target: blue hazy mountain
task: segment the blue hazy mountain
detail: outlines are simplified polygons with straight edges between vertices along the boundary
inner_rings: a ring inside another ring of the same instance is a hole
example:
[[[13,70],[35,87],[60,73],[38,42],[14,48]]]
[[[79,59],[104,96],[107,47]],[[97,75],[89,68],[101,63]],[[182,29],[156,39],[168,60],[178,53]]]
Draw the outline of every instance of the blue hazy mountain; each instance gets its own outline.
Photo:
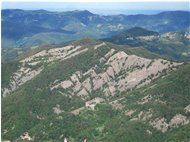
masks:
[[[51,44],[56,44],[86,37],[103,38],[108,37],[112,35],[116,32],[120,32],[133,27],[138,26],[151,30],[158,32],[162,32],[179,31],[185,29],[189,27],[190,12],[186,11],[172,11],[162,12],[158,14],[150,15],[139,14],[137,15],[112,15],[106,16],[94,14],[86,10],[81,11],[75,10],[76,11],[60,12],[55,12],[43,10],[30,10],[10,9],[2,10],[2,20],[1,18],[2,26],[2,47],[10,47],[8,48],[17,47],[29,47],[38,45]]]

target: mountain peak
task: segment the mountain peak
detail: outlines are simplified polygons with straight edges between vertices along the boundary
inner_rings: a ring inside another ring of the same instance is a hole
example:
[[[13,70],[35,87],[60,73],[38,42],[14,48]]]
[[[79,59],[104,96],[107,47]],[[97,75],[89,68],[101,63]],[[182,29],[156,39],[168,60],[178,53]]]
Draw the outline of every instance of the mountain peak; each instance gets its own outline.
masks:
[[[71,12],[77,16],[90,16],[94,15],[94,14],[87,10],[76,10]]]
[[[146,29],[139,27],[134,27],[130,29],[129,29],[122,33],[123,34],[127,33],[128,35],[133,36],[145,36],[156,35],[159,33],[152,31],[150,31]]]

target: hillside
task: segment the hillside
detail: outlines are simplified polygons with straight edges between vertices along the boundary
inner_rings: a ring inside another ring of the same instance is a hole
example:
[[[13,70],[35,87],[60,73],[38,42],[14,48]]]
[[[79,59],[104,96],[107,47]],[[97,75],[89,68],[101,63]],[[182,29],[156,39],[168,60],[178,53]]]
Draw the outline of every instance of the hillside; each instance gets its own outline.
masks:
[[[87,37],[100,38],[104,38],[112,35],[113,33],[122,31],[136,26],[146,28],[150,30],[155,30],[158,32],[163,32],[180,31],[189,27],[190,12],[186,11],[168,11],[153,15],[113,15],[107,16],[97,15],[90,12],[86,10],[82,11],[56,12],[52,12],[44,10],[30,10],[10,9],[2,10],[2,17],[1,21],[2,25],[2,48],[25,48],[33,46],[49,44],[57,44]]]
[[[121,34],[117,36],[133,37],[144,36],[148,36],[155,35],[155,36],[159,34],[160,33],[152,31],[139,27],[134,27],[132,28],[127,30],[120,33]]]
[[[142,47],[150,51],[150,52],[164,56],[174,60],[189,60],[190,58],[190,37],[189,30],[185,30],[181,32],[175,32],[159,33],[152,31],[147,30],[139,27],[135,27],[135,28],[130,29],[120,33],[108,38],[103,39],[103,41],[108,41],[116,44],[127,45],[134,47]]]
[[[91,66],[88,70],[78,70],[74,72],[77,72],[70,77],[72,78],[78,75],[77,80],[81,78],[87,78],[89,75],[93,78],[98,78],[92,82],[95,84],[99,84],[99,87],[95,86],[95,90],[100,88],[106,82],[111,81],[109,84],[113,84],[111,86],[116,86],[120,87],[116,89],[115,87],[113,89],[124,90],[129,89],[136,87],[141,84],[145,84],[150,81],[151,78],[157,78],[163,70],[171,69],[179,64],[164,60],[158,59],[152,60],[154,59],[148,59],[134,55],[127,55],[137,52],[136,55],[141,54],[140,50],[132,50],[129,48],[118,52],[118,48],[122,49],[122,46],[120,47],[116,45],[112,45],[108,43],[100,43],[100,41],[96,41],[91,39],[83,39],[85,40],[78,41],[64,47],[59,47],[47,49],[38,52],[33,55],[23,59],[19,61],[20,65],[18,67],[19,69],[15,72],[13,74],[10,79],[10,83],[6,88],[2,88],[3,92],[3,96],[17,89],[21,85],[30,80],[39,74],[44,70],[44,67],[56,62],[64,61],[82,53],[86,54],[87,58],[91,53],[93,58],[94,55],[96,57],[93,61],[95,66]],[[64,84],[69,84],[68,88],[73,86],[73,81],[68,80],[62,81],[55,80],[56,84],[52,82],[51,89],[59,87],[59,82]],[[132,83],[127,84],[127,80],[133,79],[134,76],[140,74],[139,78],[135,81],[131,81]],[[110,80],[116,80],[115,76],[123,79],[119,84],[119,82],[115,84],[115,83]],[[89,84],[92,80],[88,78],[85,84]],[[124,77],[131,71],[131,76],[129,73],[129,79]],[[126,81],[127,88],[122,86]],[[80,88],[82,82],[80,82],[78,87]],[[91,92],[90,88],[87,87],[86,89]],[[89,63],[89,68],[92,63]],[[151,68],[152,65],[156,68]],[[148,68],[148,74],[146,71]],[[148,80],[149,76],[152,76]],[[99,77],[103,79],[98,79]],[[94,49],[91,47],[94,46]],[[140,70],[137,72],[135,71]]]
[[[49,141],[61,142],[66,137],[71,141],[82,141],[86,138],[89,141],[97,141],[101,142],[112,141],[155,141],[189,141],[188,131],[189,127],[189,106],[190,102],[189,94],[190,90],[189,73],[190,65],[188,63],[169,61],[156,56],[141,48],[131,48],[127,46],[121,46],[92,39],[83,39],[61,46],[49,47],[29,54],[12,65],[7,63],[4,64],[2,88],[2,140],[10,140],[23,141],[20,139],[25,139],[44,142]],[[181,138],[182,132],[184,137]]]

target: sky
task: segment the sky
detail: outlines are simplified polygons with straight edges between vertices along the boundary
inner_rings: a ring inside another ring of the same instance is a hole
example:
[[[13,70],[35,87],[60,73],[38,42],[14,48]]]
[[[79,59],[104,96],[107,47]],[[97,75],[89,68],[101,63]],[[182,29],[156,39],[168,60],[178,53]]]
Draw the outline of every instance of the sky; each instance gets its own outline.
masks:
[[[43,9],[51,11],[63,11],[82,10],[88,10],[92,12],[93,13],[105,15],[114,14],[150,14],[157,13],[161,11],[181,10],[190,10],[190,6],[188,1],[184,2],[116,2],[108,2],[110,3],[102,2],[101,3],[95,2],[91,3],[83,2],[37,2],[3,2],[2,5],[2,9],[21,9],[30,10]]]

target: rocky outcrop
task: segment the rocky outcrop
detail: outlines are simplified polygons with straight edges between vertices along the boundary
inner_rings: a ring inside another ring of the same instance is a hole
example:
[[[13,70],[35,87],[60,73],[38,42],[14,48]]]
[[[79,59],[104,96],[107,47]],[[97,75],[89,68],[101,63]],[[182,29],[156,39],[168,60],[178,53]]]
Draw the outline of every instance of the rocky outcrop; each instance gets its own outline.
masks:
[[[151,122],[150,123],[153,127],[163,132],[163,133],[166,132],[170,127],[170,129],[179,127],[181,125],[185,125],[189,123],[190,121],[187,117],[181,114],[176,114],[170,121],[168,124],[167,121],[165,118],[157,118]]]
[[[94,48],[95,50],[100,47],[103,46],[107,45],[103,42],[104,43],[98,44],[100,45],[95,45]]]
[[[105,101],[103,98],[97,97],[89,101],[85,102],[85,106],[86,108],[90,108],[90,109],[94,110],[96,105]]]
[[[126,91],[132,89],[136,87],[140,87],[151,82],[151,80],[158,78],[163,71],[171,70],[182,63],[176,63],[161,59],[155,59],[155,60],[139,57],[135,55],[129,55],[122,51],[116,51],[115,49],[111,49],[100,59],[100,63],[104,65],[100,67],[97,65],[91,68],[86,72],[78,71],[76,72],[66,80],[60,81],[56,83],[50,85],[52,90],[59,88],[68,89],[70,90],[69,94],[79,96],[84,99],[87,98],[92,91],[102,90],[105,96],[113,96],[117,92],[121,92]],[[98,47],[103,44],[101,44],[94,47]]]
[[[60,113],[64,112],[64,111],[60,109],[60,105],[58,103],[56,106],[52,108],[54,113],[56,114],[60,114]]]
[[[15,90],[20,86],[26,82],[30,80],[36,76],[41,72],[43,68],[39,68],[35,70],[34,70],[30,68],[25,67],[21,67],[18,71],[17,69],[17,73],[16,71],[11,77],[9,85],[7,88],[3,88],[2,91],[3,89],[3,94],[2,92],[3,97],[4,97],[11,92]]]
[[[43,50],[35,54],[20,61],[21,64],[18,70],[11,76],[9,85],[5,88],[2,88],[2,94],[4,98],[7,94],[9,94],[13,91],[14,91],[20,86],[37,76],[43,69],[43,65],[49,63],[53,62],[57,60],[65,60],[75,56],[83,52],[86,52],[88,49],[81,46],[68,45],[68,46],[57,48],[55,48],[47,50]],[[63,81],[61,86],[67,88],[71,86],[72,82],[69,82],[65,81],[64,83]]]
[[[189,105],[184,108],[184,109],[186,113],[190,113],[190,105]]]
[[[28,141],[32,141],[32,138],[30,137],[28,132],[25,132],[24,134],[20,136],[21,140]]]
[[[54,82],[50,84],[50,89],[55,90],[61,88],[65,90],[64,92],[68,95],[75,95],[79,96],[84,99],[88,98],[89,94],[93,91],[101,90],[105,96],[113,96],[117,92],[121,92],[129,90],[137,87],[137,88],[149,83],[154,79],[160,76],[160,74],[164,71],[172,69],[181,64],[161,59],[156,59],[154,60],[136,56],[137,55],[129,55],[122,51],[118,51],[109,47],[106,43],[102,43],[94,46],[94,50],[101,47],[106,46],[106,48],[109,48],[109,51],[98,60],[100,65],[96,65],[85,72],[77,71],[71,76],[66,80],[59,80],[59,78]],[[15,90],[20,86],[26,82],[37,76],[43,69],[43,65],[48,63],[48,64],[57,60],[65,60],[87,51],[88,49],[81,46],[68,45],[64,47],[58,48],[54,48],[47,50],[43,50],[31,56],[20,61],[21,64],[18,70],[11,76],[9,85],[5,88],[2,88],[3,96],[5,96],[11,92]],[[71,90],[68,93],[67,90]]]

